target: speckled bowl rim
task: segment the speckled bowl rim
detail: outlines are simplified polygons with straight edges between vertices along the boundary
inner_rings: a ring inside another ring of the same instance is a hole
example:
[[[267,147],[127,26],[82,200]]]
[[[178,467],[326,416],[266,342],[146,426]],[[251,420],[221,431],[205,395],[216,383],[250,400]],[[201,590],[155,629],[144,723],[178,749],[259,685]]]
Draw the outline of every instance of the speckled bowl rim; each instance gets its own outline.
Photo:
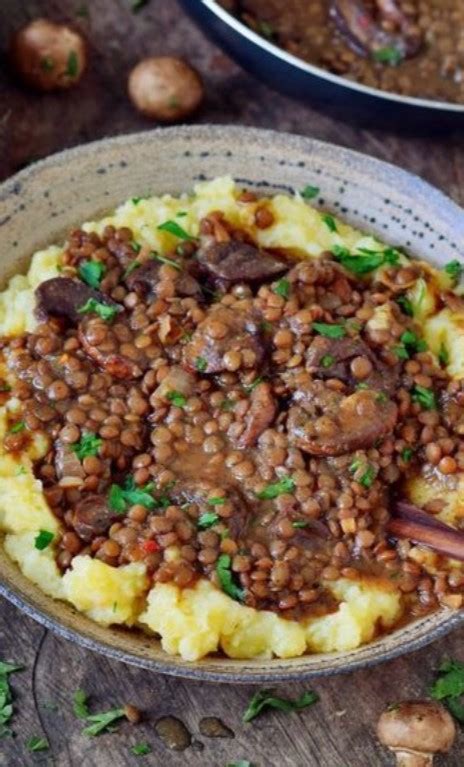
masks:
[[[438,615],[441,621],[428,632],[414,637],[414,626],[425,625],[426,619],[408,625],[410,635],[398,642],[399,629],[355,650],[338,653],[310,654],[291,659],[253,660],[238,660],[212,656],[196,662],[188,662],[165,653],[160,658],[146,657],[141,650],[138,655],[130,632],[99,626],[67,604],[47,597],[20,573],[16,565],[4,555],[2,566],[9,582],[0,582],[0,593],[24,613],[61,637],[75,642],[82,647],[121,661],[156,672],[202,681],[238,683],[273,683],[346,673],[373,666],[419,649],[464,624],[464,611],[441,610]],[[0,185],[0,227],[2,223],[1,203],[14,195],[18,196],[28,181],[51,169],[61,173],[71,162],[88,155],[98,157],[99,151],[108,148],[125,153],[140,142],[156,142],[161,136],[165,145],[170,139],[185,141],[190,150],[193,143],[208,146],[224,139],[237,142],[250,140],[284,151],[288,148],[305,155],[320,152],[322,156],[334,152],[340,161],[369,167],[368,176],[383,173],[402,181],[407,187],[412,185],[422,201],[426,199],[441,207],[447,221],[457,221],[459,239],[464,242],[464,211],[441,192],[415,176],[392,165],[344,148],[296,135],[245,127],[200,125],[166,128],[97,141],[55,154],[23,170]],[[152,646],[157,640],[144,634],[145,648]],[[56,617],[61,607],[64,617]],[[95,159],[95,168],[102,161]],[[45,603],[46,609],[40,606],[39,601]],[[229,172],[225,161],[224,173]],[[50,616],[48,608],[56,615]]]

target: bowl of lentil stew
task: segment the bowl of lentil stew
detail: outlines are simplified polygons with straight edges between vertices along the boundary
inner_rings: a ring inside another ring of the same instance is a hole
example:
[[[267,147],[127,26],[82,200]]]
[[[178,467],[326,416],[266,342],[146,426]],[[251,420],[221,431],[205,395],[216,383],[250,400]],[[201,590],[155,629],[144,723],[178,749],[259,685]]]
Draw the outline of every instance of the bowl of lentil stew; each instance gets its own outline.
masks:
[[[331,232],[333,216],[325,211],[340,212],[351,224],[374,232],[378,236],[438,266],[454,260],[464,239],[461,211],[456,205],[418,179],[393,167],[346,150],[306,139],[250,129],[198,127],[164,130],[102,142],[64,153],[31,167],[3,185],[1,192],[5,215],[2,231],[2,252],[15,255],[2,263],[5,278],[24,267],[32,252],[50,242],[58,241],[70,227],[110,209],[128,197],[151,192],[181,193],[200,180],[229,172],[249,191],[242,204],[255,205],[255,195],[288,193],[306,189],[326,219],[326,228]],[[217,655],[192,663],[164,654],[157,640],[135,631],[98,625],[66,604],[53,601],[28,580],[2,551],[0,558],[2,593],[31,615],[64,636],[122,660],[169,673],[223,680],[273,680],[340,672],[383,660],[419,647],[462,623],[462,613],[444,607],[430,611],[429,594],[436,605],[436,591],[422,582],[422,591],[427,594],[422,615],[354,650],[307,655],[298,658],[265,660],[229,660]],[[455,449],[438,452],[428,436],[434,427],[426,413],[423,429],[429,429],[424,445],[430,460],[438,462],[457,453]],[[372,375],[377,365],[366,372],[366,355],[355,353],[347,357],[354,370],[350,375]],[[247,334],[234,333],[249,350],[256,352],[256,331],[249,324]],[[321,435],[301,433],[298,407],[294,413],[294,431],[303,441],[319,442]],[[93,326],[85,328],[84,334],[95,333],[92,345],[101,345],[96,336],[102,330],[96,318],[88,317]],[[341,267],[339,263],[325,264],[325,280],[330,282]],[[273,278],[295,280],[295,273],[288,279],[279,275],[274,255],[267,264]],[[381,420],[386,422],[392,414],[382,396],[373,409],[386,408]],[[77,231],[70,240],[78,251],[87,243]],[[79,518],[81,538],[85,540],[86,513],[81,507]],[[409,375],[428,375],[408,358]],[[128,253],[126,234],[115,237],[127,257]],[[60,401],[62,387],[53,382],[53,401]],[[258,402],[270,393],[259,384],[253,390],[259,392]],[[226,324],[237,321],[235,317],[215,317],[216,322]],[[286,352],[286,337],[282,336],[276,351]],[[260,213],[263,234],[271,223]],[[280,530],[284,537],[305,527]],[[194,360],[201,356],[209,363],[209,353],[199,355],[193,346]],[[206,541],[202,551],[216,547],[216,542]],[[44,336],[32,338],[32,346],[43,343]],[[232,289],[234,297],[249,301],[250,295],[240,295]],[[426,388],[429,380],[421,379],[414,385]],[[323,310],[337,313],[340,303]],[[337,325],[327,314],[318,319],[332,320],[323,324]],[[205,342],[194,335],[186,343]],[[214,217],[203,226],[220,225]],[[296,605],[282,604],[283,610],[294,610]],[[215,308],[228,315],[227,304]],[[170,534],[170,530],[156,530],[157,536]],[[253,379],[244,386],[251,386],[257,378],[252,365]],[[315,284],[306,274],[302,284]],[[264,485],[274,485],[272,472]],[[405,573],[414,580],[414,566]],[[62,306],[66,305],[66,293],[61,290]],[[332,444],[329,450],[334,456],[339,450]],[[237,479],[246,484],[247,472]],[[334,348],[321,356],[335,356]],[[451,590],[455,594],[461,586],[455,583]],[[42,349],[43,354],[53,354],[53,349]],[[401,278],[406,286],[408,274],[402,274]],[[379,561],[393,561],[389,554]],[[444,383],[437,372],[439,389]],[[329,484],[323,491],[334,494]],[[114,552],[103,551],[104,556],[114,556]],[[52,345],[59,345],[55,332]],[[212,231],[203,231],[203,236],[210,237]],[[145,459],[135,470],[144,469]],[[50,296],[42,295],[44,306]],[[256,592],[255,599],[267,598]],[[176,257],[188,258],[186,251]],[[403,325],[399,338],[408,329]],[[233,438],[242,438],[244,429]],[[156,447],[167,444],[162,438]],[[313,522],[322,522],[316,513]],[[25,225],[33,219],[37,226]],[[264,551],[255,552],[263,560]],[[318,344],[326,338],[320,333]],[[146,476],[137,477],[146,484]],[[234,369],[223,373],[235,375]],[[407,323],[407,313],[401,322]]]
[[[422,132],[449,130],[461,126],[464,119],[462,75],[462,7],[458,0],[447,0],[445,11],[442,0],[420,0],[416,3],[366,3],[348,0],[307,2],[296,0],[283,4],[276,0],[181,0],[185,10],[215,42],[242,66],[271,87],[341,119],[370,126],[408,132]],[[380,17],[371,18],[372,4]],[[400,35],[403,26],[408,36]]]

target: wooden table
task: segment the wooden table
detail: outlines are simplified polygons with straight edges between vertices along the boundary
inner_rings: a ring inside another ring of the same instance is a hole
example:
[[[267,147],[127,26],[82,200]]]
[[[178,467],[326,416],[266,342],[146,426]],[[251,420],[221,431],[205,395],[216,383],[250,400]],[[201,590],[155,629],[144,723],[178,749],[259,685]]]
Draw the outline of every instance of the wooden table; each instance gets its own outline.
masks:
[[[253,688],[187,682],[150,673],[107,660],[59,639],[3,601],[0,612],[0,656],[23,663],[26,669],[12,677],[17,711],[13,720],[17,738],[0,741],[0,766],[11,767],[52,764],[58,767],[120,767],[139,764],[168,767],[221,767],[244,758],[258,767],[380,767],[391,763],[389,756],[375,743],[374,726],[380,711],[389,703],[409,697],[423,697],[440,661],[447,655],[464,659],[464,629],[415,654],[370,670],[313,683],[321,702],[299,715],[270,712],[252,724],[243,725],[241,715]],[[401,138],[380,132],[366,131],[343,125],[270,91],[241,71],[197,31],[172,0],[153,0],[137,14],[130,13],[128,0],[101,0],[87,5],[89,17],[75,13],[87,7],[77,0],[29,0],[28,4],[2,0],[0,11],[0,47],[3,52],[9,33],[29,18],[42,15],[74,22],[89,36],[92,66],[78,89],[68,94],[42,97],[24,91],[0,65],[0,178],[5,178],[29,162],[63,148],[108,135],[146,129],[151,126],[133,111],[125,95],[127,71],[143,55],[166,53],[186,55],[206,78],[207,101],[197,120],[201,122],[239,123],[296,132],[356,148],[414,171],[464,204],[464,151],[461,137]],[[72,694],[80,686],[90,694],[95,711],[130,701],[144,711],[144,723],[136,727],[123,723],[119,732],[92,738],[81,735],[82,724],[72,714]],[[196,744],[181,754],[168,750],[153,730],[154,721],[171,713],[185,722]],[[206,716],[220,717],[233,731],[235,738],[213,739],[199,735],[199,720]],[[48,737],[51,751],[30,755],[23,743],[33,735]],[[443,764],[463,767],[464,739],[462,733],[452,755]],[[145,740],[153,747],[151,755],[143,758],[130,755],[130,746]],[[287,684],[280,693],[296,696],[311,685]]]

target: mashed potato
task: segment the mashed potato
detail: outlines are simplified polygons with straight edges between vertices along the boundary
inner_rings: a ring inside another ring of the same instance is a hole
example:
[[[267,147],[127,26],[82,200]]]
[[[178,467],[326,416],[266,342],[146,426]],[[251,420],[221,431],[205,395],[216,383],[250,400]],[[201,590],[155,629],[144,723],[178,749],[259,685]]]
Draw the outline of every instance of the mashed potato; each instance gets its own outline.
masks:
[[[27,577],[53,598],[66,600],[97,622],[107,625],[115,623],[136,624],[159,635],[165,652],[193,661],[219,649],[232,658],[287,658],[301,655],[305,652],[328,652],[353,649],[373,638],[377,629],[391,627],[400,616],[402,608],[400,592],[390,582],[367,578],[358,582],[342,579],[329,586],[339,603],[336,612],[299,623],[285,620],[274,613],[259,611],[238,604],[206,580],[200,580],[195,588],[180,590],[175,584],[157,584],[150,590],[143,563],[137,563],[115,568],[88,556],[75,556],[71,568],[63,577],[55,564],[54,542],[40,552],[34,545],[41,529],[59,535],[60,524],[48,508],[40,483],[32,473],[32,460],[44,454],[48,446],[36,440],[23,456],[14,457],[0,452],[0,529],[4,534],[4,548]],[[378,250],[385,247],[376,240],[337,220],[335,232],[327,223],[326,217],[299,196],[275,195],[270,204],[275,222],[266,229],[255,228],[254,215],[259,203],[243,205],[237,200],[240,191],[230,177],[197,184],[193,195],[176,198],[168,196],[129,200],[101,221],[85,223],[84,229],[101,233],[106,225],[131,227],[136,240],[154,250],[164,251],[176,245],[176,238],[169,233],[157,230],[157,226],[168,219],[178,220],[182,227],[193,236],[198,234],[199,220],[212,211],[221,210],[229,221],[248,231],[261,246],[287,248],[300,258],[315,257],[339,244],[356,254],[358,247]],[[34,329],[34,290],[40,282],[57,275],[62,248],[53,246],[34,254],[27,276],[14,276],[0,298],[0,336],[15,336]],[[450,358],[448,370],[453,375],[464,376],[464,320],[444,310],[435,316],[435,298],[419,279],[409,293],[431,348],[438,355],[442,343],[446,343]],[[421,477],[410,484],[411,500],[420,503],[437,491],[449,499],[442,518],[452,520],[464,514],[464,480],[461,476],[452,488],[427,484]],[[380,307],[371,321],[372,327],[385,327],[391,319],[386,308]],[[0,408],[0,446],[6,427],[7,408]]]

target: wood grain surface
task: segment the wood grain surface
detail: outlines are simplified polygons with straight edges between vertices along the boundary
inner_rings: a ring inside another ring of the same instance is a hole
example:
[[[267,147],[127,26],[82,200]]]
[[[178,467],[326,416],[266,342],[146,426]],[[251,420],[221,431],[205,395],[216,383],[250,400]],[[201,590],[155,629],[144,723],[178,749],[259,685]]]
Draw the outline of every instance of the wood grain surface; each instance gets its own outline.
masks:
[[[464,660],[463,629],[423,650],[377,668],[308,684],[286,684],[279,692],[295,696],[310,686],[320,694],[320,702],[300,714],[267,713],[250,725],[241,723],[242,713],[253,690],[250,686],[210,685],[172,679],[109,661],[57,638],[4,601],[0,605],[0,657],[25,664],[24,671],[10,677],[15,696],[14,738],[0,740],[0,767],[26,767],[52,765],[56,767],[122,767],[139,764],[160,767],[221,767],[245,759],[257,767],[385,767],[394,761],[376,742],[374,731],[377,717],[386,705],[403,698],[424,696],[440,661],[448,655]],[[27,163],[58,150],[104,136],[151,128],[148,122],[133,111],[126,97],[127,72],[140,57],[150,54],[181,54],[194,63],[204,76],[208,99],[196,119],[201,122],[246,124],[299,133],[348,146],[403,166],[443,189],[458,202],[464,203],[464,148],[462,136],[431,137],[400,137],[380,131],[367,131],[345,125],[274,93],[248,76],[206,40],[178,8],[174,0],[151,0],[138,14],[131,13],[129,0],[95,0],[86,5],[78,0],[0,0],[0,178],[6,178]],[[91,66],[80,86],[67,94],[42,96],[29,93],[15,82],[3,58],[10,32],[37,15],[70,21],[82,29],[90,43]],[[118,732],[90,738],[81,734],[82,724],[72,713],[72,695],[77,688],[85,688],[96,711],[130,702],[142,709],[145,718],[140,725],[121,724]],[[169,714],[183,720],[192,735],[192,746],[181,754],[168,750],[154,730],[155,721]],[[234,732],[234,738],[214,739],[199,735],[199,721],[206,716],[217,716]],[[462,731],[452,754],[436,766],[464,767],[464,739]],[[24,745],[31,736],[48,737],[50,751],[30,754]],[[129,748],[142,741],[150,743],[153,753],[142,758],[132,755]],[[79,15],[84,7],[89,16]]]

